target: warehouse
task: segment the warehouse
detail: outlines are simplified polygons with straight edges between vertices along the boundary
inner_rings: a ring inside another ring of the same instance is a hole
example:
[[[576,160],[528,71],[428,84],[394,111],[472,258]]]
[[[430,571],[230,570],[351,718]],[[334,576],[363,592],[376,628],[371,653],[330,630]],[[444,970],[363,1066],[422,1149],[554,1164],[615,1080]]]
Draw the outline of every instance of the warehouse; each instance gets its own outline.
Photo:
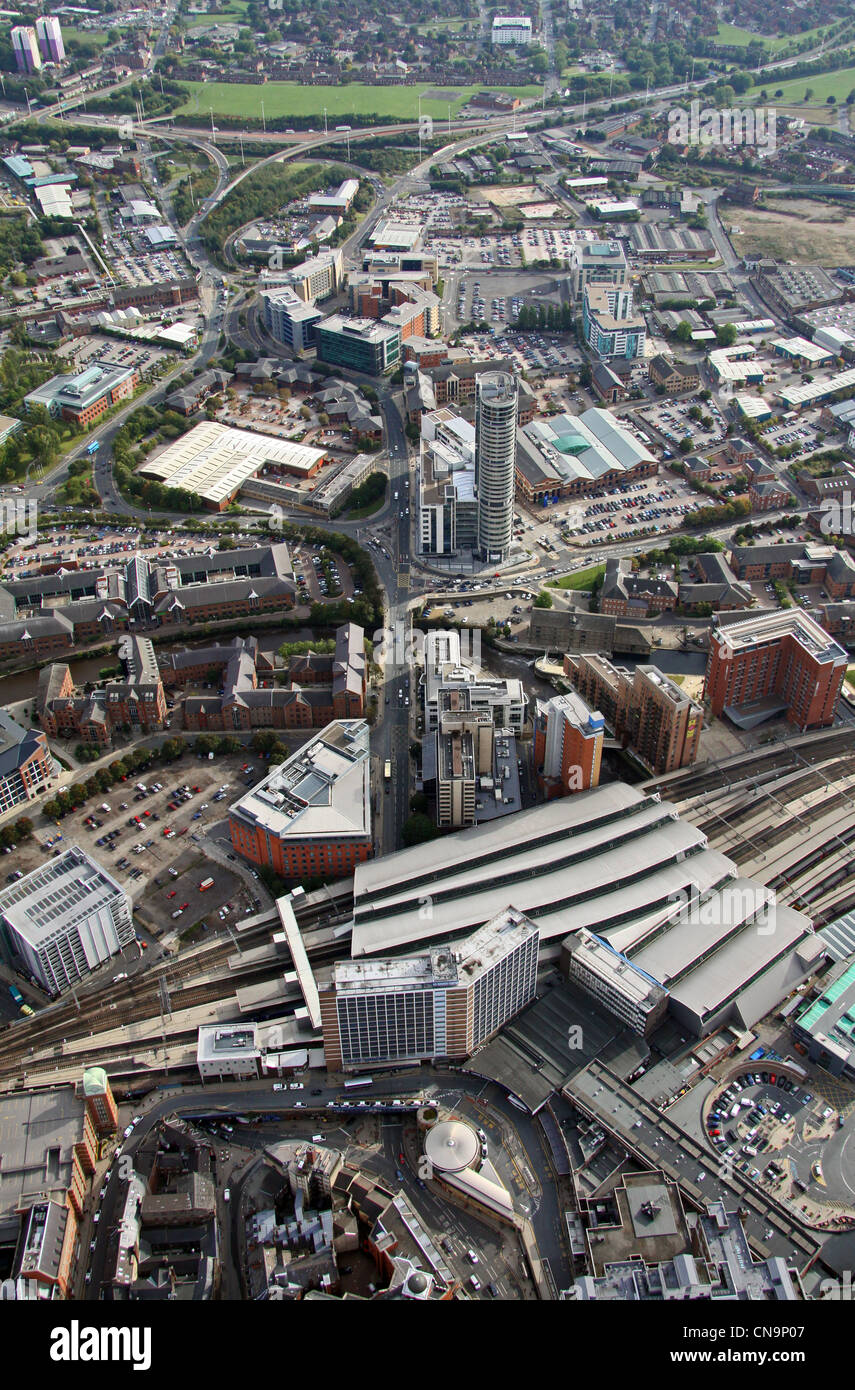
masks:
[[[244,483],[260,474],[264,475],[284,473],[306,478],[317,472],[327,457],[324,451],[289,441],[276,439],[206,421],[169,445],[141,468],[141,474],[156,478],[165,485],[199,495],[208,509],[222,511],[235,499]]]

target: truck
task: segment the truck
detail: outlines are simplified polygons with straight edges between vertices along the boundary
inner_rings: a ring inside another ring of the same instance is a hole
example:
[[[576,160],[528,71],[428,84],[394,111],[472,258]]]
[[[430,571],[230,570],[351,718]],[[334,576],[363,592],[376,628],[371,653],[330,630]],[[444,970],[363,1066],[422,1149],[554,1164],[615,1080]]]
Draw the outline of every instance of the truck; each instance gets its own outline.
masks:
[[[387,758],[384,762],[384,782],[386,790],[388,791],[391,783],[391,760]]]
[[[9,991],[16,1004],[21,1005],[24,1003],[23,996],[16,986],[10,984]]]
[[[200,892],[206,891],[214,885],[214,880],[212,876],[201,880],[198,886]]]

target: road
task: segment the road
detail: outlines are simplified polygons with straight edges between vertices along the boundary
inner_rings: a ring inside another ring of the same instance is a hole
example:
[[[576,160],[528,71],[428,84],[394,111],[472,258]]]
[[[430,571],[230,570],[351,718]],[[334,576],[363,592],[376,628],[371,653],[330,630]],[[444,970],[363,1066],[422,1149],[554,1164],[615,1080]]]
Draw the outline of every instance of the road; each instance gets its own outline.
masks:
[[[477,1114],[485,1101],[496,1114],[520,1165],[536,1175],[545,1173],[537,1120],[511,1107],[500,1088],[462,1072],[423,1068],[375,1079],[371,1089],[361,1090],[352,1097],[354,1111],[362,1099],[429,1094],[455,1110],[465,1103],[468,1113]],[[123,1153],[132,1158],[154,1126],[161,1120],[173,1115],[277,1113],[293,1115],[296,1124],[303,1118],[296,1109],[292,1092],[274,1092],[270,1082],[247,1082],[233,1087],[213,1082],[162,1092],[155,1091],[138,1110],[142,1118],[123,1145]],[[96,1182],[88,1199],[81,1232],[81,1266],[85,1261],[86,1244],[94,1239],[95,1247],[88,1259],[91,1282],[81,1286],[85,1299],[97,1300],[103,1282],[109,1236],[121,1214],[118,1202],[126,1190],[114,1161],[102,1200]],[[548,1179],[536,1182],[539,1193],[526,1203],[540,1256],[548,1260],[559,1288],[568,1287],[573,1275],[563,1248],[561,1203],[556,1186]],[[459,1208],[442,1200],[439,1188],[424,1187],[407,1173],[405,1184],[410,1202],[428,1214],[427,1225],[440,1235],[445,1233],[450,1213],[466,1227],[468,1218]],[[340,1083],[332,1084],[324,1072],[304,1074],[305,1089],[298,1096],[307,1119],[320,1112],[328,1119],[327,1102],[343,1095]],[[230,1242],[235,1242],[236,1226],[233,1207]],[[221,1223],[228,1214],[220,1198],[218,1204]],[[224,1185],[223,1166],[218,1167],[218,1185]],[[215,1146],[221,1153],[226,1146],[219,1140]],[[96,1209],[100,1214],[97,1224],[93,1220]]]

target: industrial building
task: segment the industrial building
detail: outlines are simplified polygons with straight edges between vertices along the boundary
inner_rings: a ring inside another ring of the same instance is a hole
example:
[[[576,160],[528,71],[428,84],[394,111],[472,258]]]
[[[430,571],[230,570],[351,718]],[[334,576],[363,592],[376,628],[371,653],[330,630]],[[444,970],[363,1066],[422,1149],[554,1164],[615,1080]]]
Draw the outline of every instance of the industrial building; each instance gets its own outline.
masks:
[[[327,459],[326,451],[298,443],[229,427],[214,421],[199,424],[156,454],[140,469],[141,474],[157,478],[165,485],[199,496],[209,510],[222,511],[235,499],[243,485],[257,476],[274,478],[282,474],[294,475],[302,479],[314,477]]]
[[[19,960],[50,995],[60,994],[130,944],[135,938],[130,899],[115,879],[83,850],[73,846],[0,892],[0,932],[8,957]]]
[[[817,997],[809,1001],[793,1020],[792,1029],[794,1038],[806,1051],[811,1060],[833,1074],[851,1080],[855,1079],[855,964],[850,958],[836,966],[818,988]]]
[[[724,715],[741,728],[753,728],[766,720],[782,714],[801,731],[828,726],[833,722],[849,659],[844,649],[808,614],[793,609],[767,612],[729,621],[718,615],[712,627],[704,693],[717,717]]]
[[[538,928],[523,914],[509,907],[464,940],[436,946],[417,956],[339,962],[333,968],[331,988],[319,990],[327,1069],[337,1070],[405,1060],[465,1059],[535,997],[539,939]]]
[[[357,864],[368,858],[372,850],[370,769],[368,726],[363,720],[340,720],[327,725],[323,732],[271,771],[264,780],[229,807],[229,827],[233,849],[254,864],[267,866],[284,879],[324,876],[342,877],[352,873]]]

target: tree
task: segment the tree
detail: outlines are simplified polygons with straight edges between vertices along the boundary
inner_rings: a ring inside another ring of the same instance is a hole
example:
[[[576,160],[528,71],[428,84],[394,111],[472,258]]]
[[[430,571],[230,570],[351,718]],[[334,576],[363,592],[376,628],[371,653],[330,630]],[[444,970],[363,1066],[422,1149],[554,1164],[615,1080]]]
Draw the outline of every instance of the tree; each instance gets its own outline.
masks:
[[[405,847],[410,847],[431,840],[437,836],[438,831],[437,827],[429,817],[420,813],[413,813],[404,824],[402,832],[402,838]]]
[[[737,335],[737,331],[733,323],[721,325],[716,332],[716,336],[719,346],[726,347],[733,345],[736,340]]]
[[[533,606],[542,609],[550,609],[554,606],[552,597],[547,591],[541,590],[534,601]]]
[[[684,343],[691,341],[692,331],[692,327],[690,323],[682,320],[677,326],[673,334],[677,340]]]

